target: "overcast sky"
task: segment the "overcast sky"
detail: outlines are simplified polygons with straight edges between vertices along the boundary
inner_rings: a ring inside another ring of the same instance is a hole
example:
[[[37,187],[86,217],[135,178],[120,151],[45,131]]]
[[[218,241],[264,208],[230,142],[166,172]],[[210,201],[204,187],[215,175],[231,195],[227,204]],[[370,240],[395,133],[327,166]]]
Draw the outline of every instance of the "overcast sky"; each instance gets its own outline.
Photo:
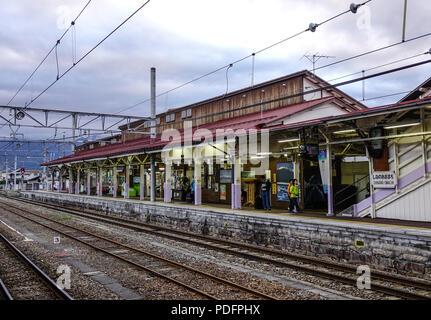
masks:
[[[32,107],[114,113],[148,98],[150,93],[150,67],[157,67],[157,94],[165,91],[252,53],[307,28],[310,22],[319,23],[349,8],[351,0],[260,0],[217,0],[152,0],[149,4],[34,103]],[[254,80],[258,83],[305,69],[312,69],[312,64],[302,55],[315,53],[336,57],[317,61],[319,66],[402,40],[403,0],[373,0],[355,15],[350,13],[319,27],[315,33],[309,32],[256,55]],[[53,45],[87,0],[1,0],[0,35],[0,104],[5,105]],[[113,29],[144,2],[135,0],[93,0],[76,23],[76,55],[78,59]],[[318,75],[327,80],[428,51],[431,45],[428,37],[371,55],[317,71]],[[222,71],[163,96],[157,99],[157,112],[192,103],[225,93],[227,87],[226,72]],[[426,65],[366,82],[366,98],[412,90],[431,75],[431,65]],[[406,39],[431,32],[431,7],[428,0],[408,0]],[[57,74],[55,58],[53,54],[11,104],[21,106],[35,96],[55,79]],[[251,58],[232,66],[228,73],[228,91],[250,86],[251,81]],[[72,40],[70,31],[60,44],[58,52],[60,73],[72,65]],[[22,129],[27,138],[52,136],[54,130]],[[339,87],[357,99],[362,99],[362,84]],[[123,113],[144,116],[149,116],[149,103],[144,103]],[[390,98],[364,101],[370,107],[396,102],[402,95]],[[424,56],[372,71],[376,72],[429,58]],[[4,126],[0,131],[0,136],[9,135],[10,129]]]

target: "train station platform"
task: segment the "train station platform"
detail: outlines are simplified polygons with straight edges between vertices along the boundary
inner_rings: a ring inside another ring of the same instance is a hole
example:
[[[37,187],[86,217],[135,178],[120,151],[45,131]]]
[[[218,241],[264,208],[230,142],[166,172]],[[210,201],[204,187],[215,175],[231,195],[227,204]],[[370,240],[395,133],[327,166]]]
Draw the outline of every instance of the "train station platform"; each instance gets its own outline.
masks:
[[[198,206],[179,202],[172,203],[154,202],[120,198],[102,197],[41,191],[22,191],[21,196],[37,200],[102,211],[109,214],[114,214],[173,227],[188,231],[240,241],[317,256],[324,256],[343,262],[366,264],[376,268],[404,273],[431,274],[431,223],[381,219],[342,217],[329,217],[319,212],[308,212],[293,214],[283,210],[264,211],[247,208],[236,210],[221,206],[203,205]]]

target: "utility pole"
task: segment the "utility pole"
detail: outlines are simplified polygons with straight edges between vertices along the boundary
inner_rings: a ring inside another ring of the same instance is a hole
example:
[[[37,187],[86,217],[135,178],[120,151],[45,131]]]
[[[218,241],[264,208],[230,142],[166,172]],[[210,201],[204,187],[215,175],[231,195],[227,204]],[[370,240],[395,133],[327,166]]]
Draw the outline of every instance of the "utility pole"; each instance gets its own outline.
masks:
[[[155,120],[156,116],[156,70],[153,66],[151,69],[151,132],[150,141],[156,137],[156,126],[155,128],[156,122]],[[155,154],[152,152],[150,161],[151,171],[151,176],[150,197],[150,201],[155,203],[156,193],[156,184],[155,161]]]
[[[405,42],[406,27],[407,13],[407,0],[405,0],[404,3],[404,9],[403,24],[402,41],[403,42]]]
[[[254,78],[255,62],[255,53],[252,53],[252,63],[251,78],[251,87],[255,86],[254,85]]]
[[[9,184],[8,169],[8,160],[6,157],[5,163],[6,179],[6,185],[5,189],[8,190],[9,188]]]
[[[76,139],[75,132],[77,124],[77,115],[74,113],[72,116],[72,142],[73,140],[72,149],[73,154],[75,151],[75,147]]]
[[[63,132],[63,137],[62,152],[64,158],[65,156],[65,135]]]
[[[46,190],[47,190],[47,184],[48,186],[47,179],[46,170],[46,166],[43,166],[43,175],[42,173],[43,189]],[[43,162],[46,163],[47,161],[47,148],[45,142],[43,145]]]
[[[16,190],[16,179],[17,163],[17,155],[15,155],[14,160],[14,185],[13,190]]]

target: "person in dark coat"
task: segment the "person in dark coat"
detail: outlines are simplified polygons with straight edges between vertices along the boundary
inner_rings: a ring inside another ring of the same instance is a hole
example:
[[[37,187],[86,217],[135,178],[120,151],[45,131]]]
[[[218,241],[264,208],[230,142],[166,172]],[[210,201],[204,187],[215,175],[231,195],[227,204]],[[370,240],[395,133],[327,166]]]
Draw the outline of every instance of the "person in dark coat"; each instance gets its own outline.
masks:
[[[271,210],[270,200],[271,190],[271,184],[268,178],[267,180],[262,183],[262,198],[263,206],[264,210]]]

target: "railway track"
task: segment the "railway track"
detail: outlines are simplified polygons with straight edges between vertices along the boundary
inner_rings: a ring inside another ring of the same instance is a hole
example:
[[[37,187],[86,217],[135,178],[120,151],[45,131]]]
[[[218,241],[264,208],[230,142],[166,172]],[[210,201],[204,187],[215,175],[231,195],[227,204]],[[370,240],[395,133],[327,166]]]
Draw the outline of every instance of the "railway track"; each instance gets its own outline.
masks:
[[[94,212],[79,210],[32,200],[12,198],[27,203],[95,220],[178,241],[189,243],[194,245],[224,252],[229,254],[267,263],[275,266],[289,268],[315,276],[337,281],[356,287],[357,283],[357,266],[330,261],[308,256],[276,250],[234,241],[226,240],[150,224],[107,215]],[[371,289],[389,296],[405,299],[431,299],[431,281],[375,270],[371,270]]]
[[[0,233],[0,251],[2,258],[0,264],[0,273],[2,278],[0,281],[0,294],[2,299],[7,300],[31,300],[35,299],[40,300],[73,300],[71,296],[61,288],[35,264],[8,240],[4,235]]]
[[[0,300],[13,300],[13,298],[9,291],[6,287],[1,279],[0,280]]]
[[[276,300],[277,298],[256,290],[241,285],[231,281],[174,261],[152,253],[117,241],[85,230],[80,228],[74,227],[33,212],[2,202],[1,201],[0,208],[53,231],[57,233],[81,243],[105,254],[139,269],[175,284],[200,295],[208,299],[238,299],[242,298],[253,299],[259,298],[263,299]]]

